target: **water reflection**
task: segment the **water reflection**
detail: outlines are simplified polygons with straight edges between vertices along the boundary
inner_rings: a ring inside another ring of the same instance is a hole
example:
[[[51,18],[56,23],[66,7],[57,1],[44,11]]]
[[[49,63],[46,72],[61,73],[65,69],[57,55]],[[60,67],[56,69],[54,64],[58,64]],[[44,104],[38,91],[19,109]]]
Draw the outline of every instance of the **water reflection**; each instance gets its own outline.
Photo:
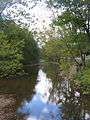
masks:
[[[57,102],[58,104],[62,104],[62,114],[61,116],[62,120],[90,120],[90,95],[86,95],[80,94],[80,88],[78,91],[77,86],[74,85],[73,81],[65,80],[67,79],[62,79],[61,75],[60,77],[60,72],[58,66],[50,64],[48,64],[44,66],[44,71],[47,73],[48,77],[52,79],[52,90],[50,91],[50,95],[49,99]],[[60,114],[61,112],[61,107],[60,109]]]
[[[47,64],[49,65],[45,65],[42,69],[34,69],[33,67],[31,71],[30,69],[30,77],[28,78],[24,76],[22,80],[0,80],[0,120],[90,120],[90,95],[82,95],[80,94],[80,90],[77,91],[76,86],[70,81],[61,78],[59,68],[57,65]]]
[[[50,92],[49,92],[52,87],[52,83],[50,79],[47,78],[45,73],[41,70],[39,70],[38,76],[37,81],[38,79],[38,82],[35,88],[35,92],[34,96],[33,96],[31,101],[27,101],[25,100],[22,104],[20,108],[18,108],[18,113],[22,113],[26,115],[27,115],[27,120],[55,120],[57,119],[58,111],[59,111],[58,106],[55,102],[49,102],[48,99],[49,101]]]
[[[20,106],[22,101],[25,100],[30,100],[32,97],[34,93],[34,90],[36,82],[38,72],[38,68],[32,68],[32,71],[30,71],[30,76],[26,77],[28,76],[24,76],[22,80],[22,78],[19,78],[19,80],[0,80],[0,120],[23,120],[23,116],[17,116],[17,115],[16,111],[19,106]]]

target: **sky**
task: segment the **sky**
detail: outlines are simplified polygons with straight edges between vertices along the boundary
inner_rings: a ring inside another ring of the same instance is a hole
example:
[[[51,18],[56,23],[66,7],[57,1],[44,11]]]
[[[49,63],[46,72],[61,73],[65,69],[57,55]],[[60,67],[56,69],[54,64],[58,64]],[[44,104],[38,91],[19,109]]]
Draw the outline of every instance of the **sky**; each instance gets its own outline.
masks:
[[[8,16],[12,19],[18,23],[17,21],[18,21],[22,24],[23,24],[30,29],[37,31],[39,30],[40,31],[44,30],[46,28],[48,29],[49,28],[49,24],[51,24],[52,20],[55,16],[55,14],[53,14],[53,10],[55,13],[55,10],[53,9],[47,8],[47,4],[44,1],[44,0],[40,2],[41,1],[37,2],[36,6],[35,3],[31,0],[22,0],[22,4],[20,3],[16,3],[12,5],[12,6],[8,8],[8,7],[4,10],[3,14],[6,16]]]
[[[47,75],[40,69],[38,73],[37,81],[38,81],[35,87],[35,93],[30,101],[28,100],[23,100],[20,107],[17,109],[17,113],[20,113],[25,115],[25,118],[27,118],[27,120],[56,120],[58,115],[58,111],[60,115],[61,112],[60,107],[60,105],[58,109],[58,106],[52,98],[50,100],[52,101],[49,101],[50,93],[50,89],[52,89],[52,84],[51,79],[47,78]]]

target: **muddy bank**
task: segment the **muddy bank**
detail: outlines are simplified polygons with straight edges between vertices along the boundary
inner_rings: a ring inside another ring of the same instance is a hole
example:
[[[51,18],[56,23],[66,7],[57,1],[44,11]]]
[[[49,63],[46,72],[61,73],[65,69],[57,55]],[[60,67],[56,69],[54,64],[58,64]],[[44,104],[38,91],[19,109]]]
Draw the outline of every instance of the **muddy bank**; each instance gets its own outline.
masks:
[[[15,102],[15,98],[14,100],[15,96],[14,95],[2,94],[4,95],[0,94],[0,120],[16,120],[17,119],[16,116],[15,112],[16,114]]]

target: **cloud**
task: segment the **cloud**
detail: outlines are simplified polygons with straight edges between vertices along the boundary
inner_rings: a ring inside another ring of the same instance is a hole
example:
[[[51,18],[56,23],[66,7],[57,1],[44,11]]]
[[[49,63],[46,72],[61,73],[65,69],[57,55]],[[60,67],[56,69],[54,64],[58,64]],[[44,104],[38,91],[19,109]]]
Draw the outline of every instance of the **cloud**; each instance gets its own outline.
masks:
[[[3,14],[11,19],[12,19],[16,22],[20,24],[20,23],[27,27],[27,26],[31,29],[33,29],[37,31],[38,30],[42,30],[49,27],[50,22],[51,23],[53,16],[53,15],[52,11],[48,8],[47,9],[47,4],[41,1],[37,2],[37,5],[34,1],[33,3],[32,0],[22,0],[22,3],[16,3],[14,4],[10,7],[5,9],[3,13]]]

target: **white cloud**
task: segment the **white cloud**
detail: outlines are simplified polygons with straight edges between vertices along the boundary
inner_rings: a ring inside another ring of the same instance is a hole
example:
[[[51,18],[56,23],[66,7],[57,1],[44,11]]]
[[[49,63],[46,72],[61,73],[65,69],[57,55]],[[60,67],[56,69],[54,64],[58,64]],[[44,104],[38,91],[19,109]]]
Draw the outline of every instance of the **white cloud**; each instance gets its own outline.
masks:
[[[9,8],[8,7],[5,11],[4,9],[4,15],[7,15],[5,16],[9,15],[12,20],[13,18],[16,22],[19,21],[22,23],[27,24],[29,27],[30,25],[30,28],[37,30],[35,31],[40,30],[44,30],[42,29],[46,27],[47,28],[48,28],[50,23],[51,23],[51,22],[53,15],[52,11],[48,8],[47,9],[47,5],[43,2],[38,2],[34,8],[33,6],[35,5],[34,2],[33,2],[30,0],[22,0],[22,4],[18,3],[17,3],[13,5]]]

